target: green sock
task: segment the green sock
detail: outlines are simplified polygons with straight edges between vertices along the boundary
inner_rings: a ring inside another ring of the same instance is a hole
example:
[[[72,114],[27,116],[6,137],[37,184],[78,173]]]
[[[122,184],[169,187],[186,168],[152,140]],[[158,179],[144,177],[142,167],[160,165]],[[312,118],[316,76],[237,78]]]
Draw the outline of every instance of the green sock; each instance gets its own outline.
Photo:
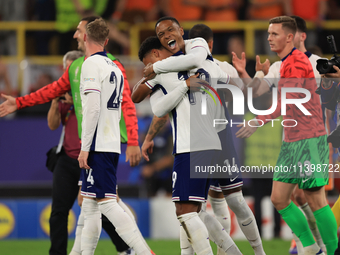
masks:
[[[317,225],[318,228],[323,241],[327,249],[327,254],[329,255],[333,255],[337,247],[338,240],[337,235],[337,223],[333,213],[329,205],[326,206],[318,210],[313,213],[315,217]]]
[[[308,223],[304,215],[298,207],[292,202],[287,206],[287,207],[279,211],[278,211],[281,215],[284,220],[294,233],[300,240],[304,248],[305,247],[309,246],[315,243],[314,237],[313,237],[312,233],[309,228]]]

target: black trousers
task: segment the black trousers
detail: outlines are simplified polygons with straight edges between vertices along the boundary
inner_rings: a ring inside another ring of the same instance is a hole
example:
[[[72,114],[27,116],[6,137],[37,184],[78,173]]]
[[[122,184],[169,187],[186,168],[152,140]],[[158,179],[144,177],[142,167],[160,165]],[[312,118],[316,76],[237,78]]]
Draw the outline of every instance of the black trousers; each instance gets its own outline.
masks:
[[[68,232],[67,229],[69,211],[72,207],[77,197],[79,189],[78,183],[81,169],[80,170],[78,160],[68,157],[64,151],[62,151],[55,168],[53,174],[52,203],[52,207],[50,219],[50,234],[51,246],[49,252],[50,255],[67,255]],[[109,236],[115,245],[118,252],[126,251],[129,247],[119,236],[116,232],[115,228],[107,218],[102,215],[102,226]]]
[[[338,242],[338,247],[335,251],[334,255],[340,255],[340,236]]]
[[[53,173],[52,202],[52,207],[50,219],[50,234],[51,246],[49,252],[50,255],[67,255],[67,251],[68,233],[67,228],[69,211],[72,207],[77,197],[79,189],[78,183],[81,169],[79,168],[79,164],[77,160],[69,157],[62,149],[61,155],[60,155],[56,166]]]

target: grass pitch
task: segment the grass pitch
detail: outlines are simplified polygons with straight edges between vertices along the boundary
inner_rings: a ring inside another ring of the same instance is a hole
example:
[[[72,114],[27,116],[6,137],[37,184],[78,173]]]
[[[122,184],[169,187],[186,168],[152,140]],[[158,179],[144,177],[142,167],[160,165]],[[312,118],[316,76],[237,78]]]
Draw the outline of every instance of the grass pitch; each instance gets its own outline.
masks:
[[[0,240],[0,255],[48,255],[48,251],[50,246],[50,241],[45,239],[41,240]],[[157,255],[180,255],[179,240],[154,240],[148,239],[147,241],[149,245],[152,249]],[[263,243],[266,254],[271,255],[273,254],[278,255],[289,255],[288,250],[290,246],[290,241],[285,241],[278,239],[267,241],[263,241]],[[106,239],[101,239],[98,244],[95,255],[113,255],[117,254],[116,250],[110,240]],[[236,241],[236,243],[244,255],[250,255],[255,254],[247,241]],[[72,249],[73,242],[72,238],[69,242],[68,252]],[[215,255],[216,253],[216,245],[212,243],[212,245]]]

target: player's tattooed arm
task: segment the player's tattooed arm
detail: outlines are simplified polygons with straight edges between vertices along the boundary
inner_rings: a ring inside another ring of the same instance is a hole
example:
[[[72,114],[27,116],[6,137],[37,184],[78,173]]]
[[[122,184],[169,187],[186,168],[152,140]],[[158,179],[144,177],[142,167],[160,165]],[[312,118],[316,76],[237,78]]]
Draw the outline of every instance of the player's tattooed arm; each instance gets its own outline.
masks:
[[[153,148],[154,144],[153,140],[154,138],[164,126],[166,123],[168,119],[168,115],[166,115],[160,118],[156,116],[154,116],[149,128],[148,132],[144,140],[142,147],[141,146],[142,151],[142,155],[145,160],[149,161],[149,157],[148,154],[153,152]]]
[[[148,140],[153,140],[154,138],[164,126],[166,123],[168,119],[168,115],[164,115],[166,116],[160,117],[154,116],[148,131],[146,138],[150,139]]]

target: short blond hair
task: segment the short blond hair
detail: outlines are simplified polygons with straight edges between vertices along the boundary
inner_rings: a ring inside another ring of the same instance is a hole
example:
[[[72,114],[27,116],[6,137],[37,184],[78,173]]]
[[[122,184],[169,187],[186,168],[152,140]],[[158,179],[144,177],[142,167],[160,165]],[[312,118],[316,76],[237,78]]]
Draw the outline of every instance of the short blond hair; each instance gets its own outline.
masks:
[[[89,22],[86,26],[86,33],[87,35],[91,40],[100,44],[104,44],[104,43],[108,37],[109,33],[109,29],[106,23],[102,18],[99,18],[91,22]]]
[[[294,36],[297,30],[297,25],[295,19],[288,16],[277,16],[279,17],[272,18],[269,22],[269,24],[282,24],[282,29],[285,29],[292,33]]]

